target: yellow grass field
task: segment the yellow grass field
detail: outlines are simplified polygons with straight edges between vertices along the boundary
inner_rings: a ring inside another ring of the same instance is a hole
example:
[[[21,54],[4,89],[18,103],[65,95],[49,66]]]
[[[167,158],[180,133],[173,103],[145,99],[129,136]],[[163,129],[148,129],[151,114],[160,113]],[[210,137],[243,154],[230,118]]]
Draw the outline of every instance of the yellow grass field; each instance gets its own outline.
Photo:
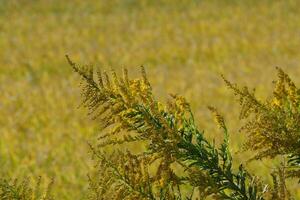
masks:
[[[197,116],[199,127],[215,135],[208,135],[209,138],[220,138],[206,106],[212,105],[218,108],[227,121],[230,132],[230,139],[233,155],[239,162],[244,162],[252,155],[248,152],[239,152],[245,136],[239,129],[243,123],[238,118],[239,106],[232,92],[228,90],[220,77],[220,73],[233,82],[255,88],[258,96],[266,99],[271,93],[272,82],[276,76],[276,65],[285,70],[299,86],[300,82],[300,0],[250,0],[246,1],[230,0],[109,0],[0,0],[0,151],[1,177],[35,177],[42,176],[46,182],[54,178],[53,194],[61,200],[85,199],[88,188],[87,174],[92,166],[90,159],[91,156],[87,142],[96,138],[99,132],[97,123],[86,116],[86,109],[77,107],[80,103],[79,77],[73,73],[65,58],[66,53],[76,62],[83,64],[92,64],[108,71],[113,68],[120,72],[121,67],[127,67],[132,77],[137,76],[139,66],[144,64],[155,93],[164,102],[170,93],[177,93],[186,96]],[[250,171],[255,171],[268,181],[271,163],[267,159],[262,162],[254,162],[247,165]],[[296,199],[300,199],[300,186],[295,182],[289,182],[289,188]]]

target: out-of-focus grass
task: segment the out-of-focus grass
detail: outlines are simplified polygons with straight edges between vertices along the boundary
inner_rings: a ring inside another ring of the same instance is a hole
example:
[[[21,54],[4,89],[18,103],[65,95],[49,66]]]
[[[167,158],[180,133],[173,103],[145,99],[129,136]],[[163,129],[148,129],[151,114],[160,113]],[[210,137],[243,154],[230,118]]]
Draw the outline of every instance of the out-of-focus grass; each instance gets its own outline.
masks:
[[[222,72],[229,80],[256,87],[259,96],[267,98],[275,72],[274,67],[279,66],[289,73],[296,83],[300,83],[300,36],[300,2],[296,0],[278,1],[240,1],[226,0],[222,1],[178,0],[113,0],[109,1],[53,0],[46,1],[12,0],[1,0],[0,5],[0,152],[1,174],[14,176],[41,175],[47,178],[55,177],[56,183],[53,191],[59,199],[83,199],[87,188],[87,180],[86,175],[90,167],[87,140],[94,137],[97,132],[96,123],[87,120],[84,111],[76,109],[79,103],[78,79],[67,64],[64,55],[69,54],[76,62],[96,64],[109,70],[110,67],[118,68],[125,66],[134,72],[138,65],[145,65],[156,93],[163,99],[170,93],[179,93],[187,97],[196,113],[199,120],[199,126],[206,130],[211,138],[218,136],[205,105],[216,105],[225,116],[232,132],[231,137],[232,149],[235,153],[240,147],[244,136],[237,131],[240,126],[238,119],[238,107],[229,91],[225,87],[218,75]],[[265,178],[270,162],[264,161],[264,164],[254,163],[249,165],[250,171],[258,171]],[[235,155],[240,161],[244,161],[249,157],[249,153],[240,153]],[[300,196],[299,185],[291,183],[292,193]]]

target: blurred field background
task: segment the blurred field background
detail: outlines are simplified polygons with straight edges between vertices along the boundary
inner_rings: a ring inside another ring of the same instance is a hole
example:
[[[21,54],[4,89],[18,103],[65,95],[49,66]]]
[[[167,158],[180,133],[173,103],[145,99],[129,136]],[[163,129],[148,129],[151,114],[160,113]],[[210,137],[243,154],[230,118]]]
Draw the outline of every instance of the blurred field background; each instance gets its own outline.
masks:
[[[252,155],[248,152],[238,153],[244,140],[244,135],[238,132],[242,122],[238,119],[239,106],[232,94],[225,86],[220,77],[222,73],[231,81],[257,88],[257,95],[265,99],[271,93],[272,81],[276,76],[275,66],[280,66],[300,85],[300,0],[251,0],[247,1],[229,0],[189,0],[91,0],[87,1],[77,0],[0,0],[0,151],[1,177],[36,177],[40,175],[46,179],[55,178],[54,194],[60,199],[84,199],[88,188],[86,175],[91,167],[87,142],[98,134],[97,123],[89,120],[84,109],[77,109],[80,102],[80,91],[78,87],[78,79],[66,62],[65,54],[69,54],[76,63],[93,64],[108,70],[112,67],[118,70],[124,66],[128,68],[132,76],[137,76],[138,66],[144,65],[148,72],[149,78],[159,99],[165,101],[169,93],[180,93],[188,99],[197,115],[199,127],[205,129],[209,138],[221,138],[212,121],[206,105],[215,105],[226,117],[231,134],[231,147],[238,162],[243,162]],[[266,159],[262,163],[256,162],[248,164],[250,171],[256,171],[265,179],[269,179],[270,163]],[[300,198],[299,184],[290,182],[291,193]]]

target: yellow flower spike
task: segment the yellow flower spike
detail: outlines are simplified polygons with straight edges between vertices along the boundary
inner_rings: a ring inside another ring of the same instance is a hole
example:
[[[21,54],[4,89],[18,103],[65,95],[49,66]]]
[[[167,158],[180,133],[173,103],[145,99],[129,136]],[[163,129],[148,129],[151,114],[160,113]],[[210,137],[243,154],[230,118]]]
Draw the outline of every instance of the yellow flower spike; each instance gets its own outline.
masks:
[[[215,121],[219,128],[226,129],[225,121],[223,117],[223,116],[220,115],[216,108],[215,108],[211,106],[208,107],[208,108],[212,113],[214,117],[214,121]]]
[[[109,77],[107,73],[107,72],[104,71],[103,74],[104,74],[105,82],[105,86],[109,89],[111,89],[111,85]]]
[[[115,70],[112,69],[112,78],[114,87],[117,87],[119,84],[118,78],[116,73]]]
[[[129,84],[128,71],[126,68],[123,68],[122,73],[123,71],[123,78],[124,82],[128,88]]]
[[[141,72],[144,84],[145,83],[150,89],[151,87],[150,82],[148,80],[146,72],[144,66],[141,66]]]

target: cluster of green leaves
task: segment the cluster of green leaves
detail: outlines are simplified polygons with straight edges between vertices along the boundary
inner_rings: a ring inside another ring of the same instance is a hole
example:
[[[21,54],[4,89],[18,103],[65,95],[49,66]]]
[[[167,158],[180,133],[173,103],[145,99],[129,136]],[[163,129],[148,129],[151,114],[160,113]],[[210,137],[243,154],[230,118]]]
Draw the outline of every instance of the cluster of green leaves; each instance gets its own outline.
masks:
[[[237,199],[241,200],[248,199],[263,199],[263,195],[266,191],[266,187],[264,188],[257,178],[252,176],[246,171],[242,165],[240,165],[238,171],[234,172],[232,168],[232,157],[228,147],[229,143],[227,129],[224,122],[220,116],[216,113],[221,128],[223,129],[225,138],[223,142],[218,149],[205,138],[202,132],[199,132],[194,123],[194,119],[188,121],[183,133],[183,142],[178,144],[180,149],[182,151],[181,157],[189,164],[188,167],[195,167],[208,173],[208,178],[212,180],[213,186],[212,194],[222,199]],[[192,141],[194,137],[195,142]],[[197,181],[202,181],[201,179]],[[213,112],[216,112],[214,109]]]

